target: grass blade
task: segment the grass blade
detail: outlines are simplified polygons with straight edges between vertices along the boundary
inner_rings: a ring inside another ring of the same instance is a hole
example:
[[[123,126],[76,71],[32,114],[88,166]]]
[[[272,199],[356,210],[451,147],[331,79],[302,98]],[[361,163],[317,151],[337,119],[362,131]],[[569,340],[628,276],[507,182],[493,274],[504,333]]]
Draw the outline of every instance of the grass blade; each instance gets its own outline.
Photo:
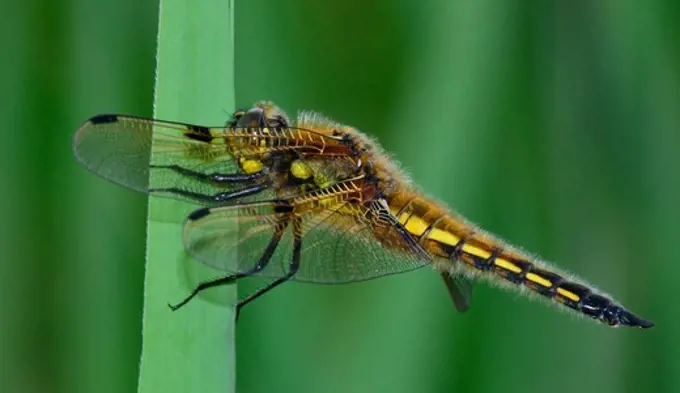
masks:
[[[185,254],[181,240],[182,226],[177,219],[194,207],[174,201],[151,198],[149,205],[143,336],[143,345],[140,368],[139,392],[235,392],[234,328],[233,315],[237,287],[220,288],[196,299],[173,314],[166,304],[177,302],[186,296],[196,283],[217,274],[194,261]],[[213,125],[225,122],[226,112],[234,110],[233,42],[233,0],[205,0],[194,2],[174,0],[160,1],[155,106],[155,118]]]

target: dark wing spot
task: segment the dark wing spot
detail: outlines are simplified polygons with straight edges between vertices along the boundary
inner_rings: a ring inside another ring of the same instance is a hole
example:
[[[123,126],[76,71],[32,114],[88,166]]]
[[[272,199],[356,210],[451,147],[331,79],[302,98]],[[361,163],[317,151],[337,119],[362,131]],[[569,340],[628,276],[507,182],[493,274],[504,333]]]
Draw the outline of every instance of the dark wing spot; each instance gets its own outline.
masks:
[[[274,207],[274,212],[277,213],[289,213],[293,211],[293,207],[289,202],[285,201],[280,201],[279,203],[278,201]]]
[[[211,135],[209,127],[191,125],[187,125],[187,130],[184,135],[192,139],[208,143],[210,142],[215,138]]]
[[[118,122],[118,117],[117,115],[107,114],[100,114],[102,115],[97,115],[93,117],[89,120],[91,123],[96,125],[99,124],[113,123]]]
[[[189,214],[187,218],[188,220],[193,221],[199,220],[209,214],[211,209],[209,208],[201,208],[196,210]]]

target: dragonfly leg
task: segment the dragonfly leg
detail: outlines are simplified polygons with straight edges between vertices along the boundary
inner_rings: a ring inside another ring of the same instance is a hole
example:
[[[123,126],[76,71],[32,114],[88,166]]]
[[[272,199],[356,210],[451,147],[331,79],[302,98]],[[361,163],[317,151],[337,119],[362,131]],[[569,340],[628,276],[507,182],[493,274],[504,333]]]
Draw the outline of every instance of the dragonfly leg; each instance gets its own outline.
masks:
[[[175,311],[186,304],[201,292],[207,289],[229,284],[238,279],[250,276],[259,272],[267,266],[276,249],[288,223],[288,219],[286,218],[280,222],[275,233],[274,234],[263,254],[254,267],[247,271],[200,283],[194,289],[187,297],[180,302],[174,305],[168,304],[172,311]]]
[[[235,319],[238,320],[242,308],[247,304],[258,298],[281,284],[291,279],[295,275],[299,268],[301,252],[301,229],[300,220],[296,219],[294,223],[294,229],[295,235],[293,242],[293,254],[291,263],[289,267],[289,271],[283,276],[274,281],[238,302],[236,309],[236,314]]]
[[[212,195],[199,193],[174,187],[168,188],[155,188],[148,190],[152,193],[165,192],[174,194],[201,202],[224,202],[238,198],[256,194],[268,188],[268,184],[257,184],[240,189],[222,192]]]
[[[251,174],[235,173],[231,174],[209,173],[204,173],[185,168],[178,165],[151,165],[150,168],[168,169],[176,172],[180,174],[204,181],[208,181],[218,183],[228,183],[247,182],[257,180],[265,176],[263,171]]]

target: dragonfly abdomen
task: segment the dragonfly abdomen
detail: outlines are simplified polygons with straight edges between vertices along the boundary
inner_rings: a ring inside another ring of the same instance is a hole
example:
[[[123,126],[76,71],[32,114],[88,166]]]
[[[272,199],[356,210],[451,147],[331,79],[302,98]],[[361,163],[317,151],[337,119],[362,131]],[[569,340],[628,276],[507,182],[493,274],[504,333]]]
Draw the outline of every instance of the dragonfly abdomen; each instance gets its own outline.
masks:
[[[611,326],[626,326],[651,327],[653,324],[634,315],[611,299],[585,284],[573,279],[541,262],[531,261],[522,253],[517,252],[486,234],[477,230],[474,226],[418,196],[405,197],[400,195],[391,200],[390,208],[399,221],[429,253],[436,257],[435,266],[439,269],[460,275],[461,271],[493,281],[501,280],[520,288],[526,288],[567,308]]]
[[[545,265],[525,260],[512,259],[500,251],[492,252],[487,256],[482,256],[462,251],[460,247],[448,246],[443,249],[448,252],[450,260],[457,260],[472,268],[482,274],[497,276],[512,284],[524,287],[538,294],[579,313],[612,326],[627,326],[652,327],[651,323],[634,315],[611,299],[597,292],[593,289],[566,276],[562,273],[557,273],[551,270]]]

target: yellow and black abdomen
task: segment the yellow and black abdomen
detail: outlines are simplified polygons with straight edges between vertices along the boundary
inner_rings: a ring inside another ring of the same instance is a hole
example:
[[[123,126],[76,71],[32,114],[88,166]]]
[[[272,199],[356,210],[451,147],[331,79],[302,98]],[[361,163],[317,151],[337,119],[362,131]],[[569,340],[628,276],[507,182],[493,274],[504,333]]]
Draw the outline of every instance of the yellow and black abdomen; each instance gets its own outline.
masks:
[[[447,260],[454,261],[459,261],[481,273],[499,277],[512,284],[525,287],[536,293],[582,314],[612,326],[618,326],[651,327],[653,324],[636,316],[609,298],[596,292],[593,288],[567,277],[562,273],[557,273],[546,265],[506,256],[502,250],[489,251],[478,247],[474,252],[465,252],[461,246],[466,240],[462,240],[457,246],[442,245],[442,249],[449,255]]]
[[[533,292],[579,313],[612,326],[630,326],[648,328],[654,324],[636,316],[608,297],[576,279],[571,278],[542,262],[534,261],[480,231],[460,217],[456,217],[437,205],[417,195],[404,193],[394,196],[389,202],[391,211],[401,223],[435,259],[434,265],[437,269],[457,274],[466,273],[496,281],[501,280],[518,288],[527,288]]]

